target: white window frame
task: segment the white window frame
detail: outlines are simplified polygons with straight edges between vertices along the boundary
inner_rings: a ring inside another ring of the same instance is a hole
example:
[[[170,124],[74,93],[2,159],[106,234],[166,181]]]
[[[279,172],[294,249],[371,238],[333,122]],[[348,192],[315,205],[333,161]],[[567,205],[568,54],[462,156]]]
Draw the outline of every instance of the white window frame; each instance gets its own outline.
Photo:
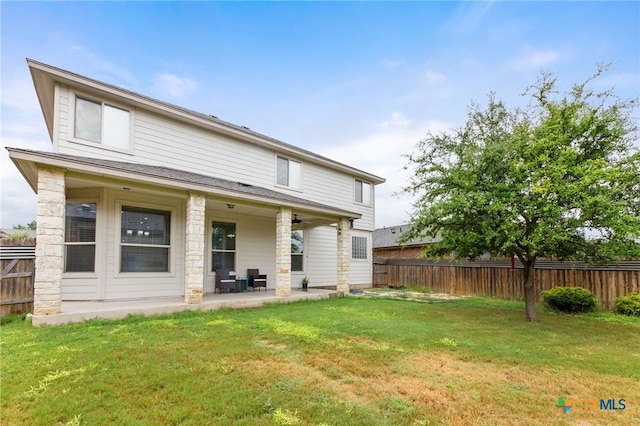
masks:
[[[209,252],[208,260],[209,264],[207,274],[211,276],[215,274],[214,263],[213,256],[214,252],[223,253],[227,253],[234,252],[234,270],[229,269],[232,272],[238,272],[236,271],[238,264],[238,255],[239,237],[238,239],[239,231],[239,225],[237,221],[232,220],[225,218],[209,218],[208,221],[208,240],[207,244],[209,248],[208,252]],[[235,250],[228,250],[214,249],[213,244],[213,234],[212,236],[214,222],[219,222],[233,224],[235,225]]]
[[[135,202],[128,200],[116,200],[116,207],[115,234],[116,256],[114,259],[114,275],[117,277],[134,277],[138,278],[153,277],[173,277],[174,273],[176,245],[176,241],[180,239],[178,234],[178,230],[176,225],[177,209],[173,206],[161,205],[139,202]],[[158,245],[155,247],[164,247],[169,249],[168,260],[168,271],[164,272],[121,272],[121,265],[122,253],[121,248],[123,244],[120,239],[122,220],[122,206],[128,206],[170,212],[170,245]]]
[[[358,179],[354,179],[354,202],[358,204],[366,205],[367,206],[371,206],[372,202],[372,184],[368,182]],[[360,200],[358,197],[358,188],[360,188]]]
[[[352,236],[352,257],[351,255],[352,260],[368,260],[369,256],[368,255],[368,245],[369,245],[367,237],[357,236]],[[358,241],[364,241],[364,250],[362,247],[358,247]],[[364,251],[364,257],[360,256],[363,249]]]
[[[78,242],[78,243],[66,241],[66,228],[65,230],[63,263],[63,277],[86,278],[95,278],[98,274],[100,254],[99,252],[100,230],[101,221],[100,214],[100,206],[98,198],[67,198],[65,204],[65,211],[67,204],[96,204],[96,212],[95,235],[93,243],[83,242]],[[66,247],[73,245],[94,245],[94,271],[83,271],[81,272],[73,271],[66,272],[66,258],[67,254]],[[66,210],[65,212],[65,229],[66,227]]]
[[[130,154],[132,154],[132,140],[134,128],[134,109],[115,102],[106,101],[98,99],[94,96],[86,95],[80,92],[71,94],[70,99],[69,130],[69,140],[78,143],[93,146],[98,146],[104,149]],[[101,105],[101,122],[100,141],[94,141],[87,139],[76,137],[76,107],[78,98],[90,102]],[[116,110],[123,111],[128,113],[129,121],[127,130],[128,134],[127,147],[111,145],[104,143],[105,137],[104,132],[105,124],[105,111],[109,111],[104,107]]]
[[[296,273],[305,272],[306,268],[305,251],[305,241],[307,237],[306,233],[304,229],[295,229],[291,231],[292,235],[295,232],[301,232],[302,234],[302,249],[303,249],[302,253],[295,253],[291,252],[291,266],[292,264],[291,271],[292,273]],[[299,256],[302,260],[302,269],[298,270],[294,270],[293,267],[293,257],[295,256]]]
[[[298,191],[302,191],[303,173],[303,162],[281,155],[275,155],[275,185],[279,187],[296,190]],[[279,183],[279,160],[283,160],[287,161],[287,184]],[[292,177],[291,173],[292,163],[297,165],[299,169],[299,177],[298,182],[292,181]]]

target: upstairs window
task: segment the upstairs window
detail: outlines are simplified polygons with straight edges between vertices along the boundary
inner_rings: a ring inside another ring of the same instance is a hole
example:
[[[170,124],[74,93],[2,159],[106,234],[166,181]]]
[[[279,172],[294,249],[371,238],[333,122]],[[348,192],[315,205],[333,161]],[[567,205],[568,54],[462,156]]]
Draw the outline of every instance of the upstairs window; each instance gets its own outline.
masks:
[[[65,272],[95,272],[96,233],[96,203],[66,203],[65,228]]]
[[[367,205],[371,205],[371,184],[366,182],[361,181],[356,179],[355,182],[355,202]]]
[[[358,237],[354,236],[352,239],[352,259],[367,259],[367,237]]]
[[[301,163],[290,159],[277,156],[277,184],[280,185],[296,189],[301,189]]]
[[[121,149],[129,149],[130,143],[130,114],[128,110],[113,106],[102,102],[98,102],[79,97],[76,97],[75,108],[75,121],[74,134],[75,138],[102,144],[111,147]]]

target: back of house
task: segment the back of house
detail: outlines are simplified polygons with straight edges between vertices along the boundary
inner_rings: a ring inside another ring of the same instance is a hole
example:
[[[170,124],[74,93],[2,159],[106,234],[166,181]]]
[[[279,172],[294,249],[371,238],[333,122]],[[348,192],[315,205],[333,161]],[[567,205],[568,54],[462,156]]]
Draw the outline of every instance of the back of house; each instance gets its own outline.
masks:
[[[52,153],[7,147],[13,161],[38,196],[35,314],[58,313],[62,300],[105,300],[181,296],[189,303],[200,303],[205,294],[215,292],[216,270],[229,271],[237,276],[247,276],[247,269],[257,269],[267,277],[267,288],[285,297],[307,277],[310,286],[334,286],[341,292],[349,291],[349,286],[371,286],[375,186],[384,182],[382,178],[225,121],[32,60],[27,60],[52,144]]]

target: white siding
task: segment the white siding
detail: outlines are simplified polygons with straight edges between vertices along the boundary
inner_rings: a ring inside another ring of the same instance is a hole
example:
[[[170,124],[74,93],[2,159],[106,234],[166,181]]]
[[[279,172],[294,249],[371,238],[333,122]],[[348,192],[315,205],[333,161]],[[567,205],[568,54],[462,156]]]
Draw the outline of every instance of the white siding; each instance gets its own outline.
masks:
[[[359,285],[371,284],[372,250],[371,237],[374,226],[374,188],[372,184],[372,206],[367,206],[354,202],[354,175],[329,168],[317,163],[259,146],[129,106],[132,122],[132,143],[130,151],[114,150],[95,143],[79,141],[73,137],[74,91],[63,85],[58,85],[54,149],[61,153],[95,158],[162,166],[203,174],[271,189],[337,208],[362,214],[362,218],[355,221],[352,235],[363,236],[368,240],[368,259],[351,259],[350,283]],[[183,295],[184,231],[185,204],[183,196],[139,194],[126,191],[106,190],[100,203],[103,214],[99,226],[104,238],[98,279],[64,278],[63,299],[111,299]],[[120,213],[118,203],[130,202],[172,210],[172,261],[170,274],[119,274],[119,231],[117,224]],[[257,268],[268,277],[268,288],[275,288],[275,219],[269,217],[239,216],[232,211],[213,211],[207,209],[205,292],[213,292],[214,275],[211,271],[211,223],[213,219],[234,221],[237,225],[237,242],[236,271],[238,275],[245,275],[248,268]],[[304,271],[292,273],[292,287],[298,287],[305,276],[309,278],[311,286],[331,286],[336,284],[337,268],[337,238],[335,226],[305,229],[305,248]],[[292,190],[276,185],[276,158],[279,154],[302,163],[302,190]]]
[[[159,197],[143,194],[137,194],[126,191],[108,191],[105,201],[105,205],[107,213],[106,222],[107,229],[105,282],[102,291],[106,300],[115,299],[149,297],[180,296],[184,294],[184,213],[186,208],[184,200],[167,197]],[[120,247],[119,240],[120,230],[119,226],[120,204],[146,207],[172,211],[171,219],[172,223],[171,229],[170,272],[166,273],[119,273],[120,261],[119,257]]]
[[[205,278],[205,293],[214,293],[215,275],[212,269],[212,241],[211,237],[212,221],[218,221],[236,223],[236,276],[246,276],[248,269],[259,269],[261,274],[267,274],[267,288],[275,288],[275,219],[255,216],[241,216],[226,212],[214,211],[208,211],[205,229],[206,235],[205,245],[207,252],[205,256],[206,273]]]
[[[335,286],[337,282],[337,228],[333,227],[321,227],[312,229],[305,231],[305,273],[309,280],[309,287],[320,286]],[[292,279],[292,282],[300,282],[303,277],[300,277],[297,281]]]
[[[351,237],[363,237],[367,238],[367,259],[351,259],[350,272],[350,285],[372,285],[372,233],[359,231],[351,231]]]
[[[373,206],[365,206],[354,202],[354,176],[298,158],[290,157],[302,162],[302,191],[290,190],[275,185],[275,160],[276,152],[253,144],[235,139],[138,109],[130,108],[133,121],[133,144],[131,153],[112,150],[95,143],[78,141],[72,138],[73,108],[73,92],[62,85],[59,98],[58,148],[61,153],[130,162],[137,162],[180,169],[277,190],[320,203],[363,214],[363,218],[356,221],[356,229],[374,230]]]

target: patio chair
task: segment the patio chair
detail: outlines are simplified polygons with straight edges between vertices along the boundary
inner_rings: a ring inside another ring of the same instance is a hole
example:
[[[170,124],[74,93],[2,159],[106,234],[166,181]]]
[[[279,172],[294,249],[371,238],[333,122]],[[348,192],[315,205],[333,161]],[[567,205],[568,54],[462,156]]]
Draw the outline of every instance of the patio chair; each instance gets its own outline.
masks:
[[[265,291],[267,290],[267,275],[263,275],[259,274],[259,269],[247,269],[247,275],[249,279],[249,286],[251,286],[254,292],[256,288],[264,287]]]
[[[236,290],[236,275],[229,275],[229,270],[225,269],[218,269],[214,271],[216,272],[215,285],[214,294],[216,290],[220,293],[222,293],[222,290],[225,289],[229,292]]]

